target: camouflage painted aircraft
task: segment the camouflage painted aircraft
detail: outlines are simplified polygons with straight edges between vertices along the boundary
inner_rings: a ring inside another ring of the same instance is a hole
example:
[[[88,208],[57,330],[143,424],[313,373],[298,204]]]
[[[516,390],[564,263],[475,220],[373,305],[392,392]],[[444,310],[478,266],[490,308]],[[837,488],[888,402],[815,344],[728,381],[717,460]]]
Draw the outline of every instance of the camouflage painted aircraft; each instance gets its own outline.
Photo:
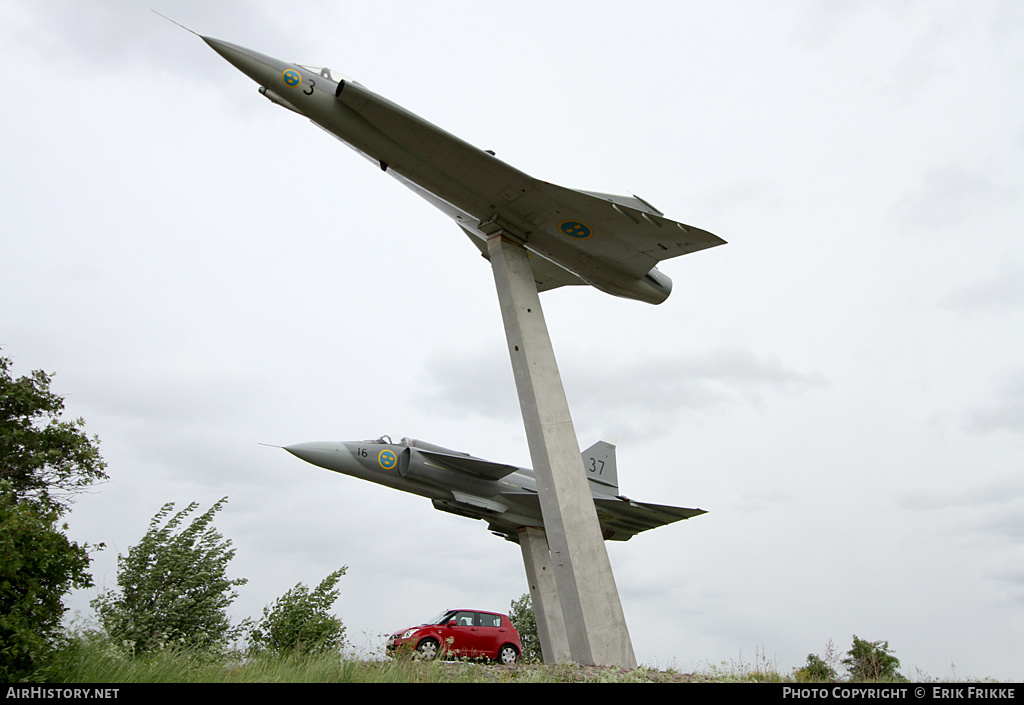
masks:
[[[640,198],[574,190],[533,178],[498,159],[492,151],[480,150],[373,92],[366,87],[327,68],[292,64],[224,41],[197,35],[229,62],[260,85],[259,92],[274,103],[303,116],[348,145],[451,217],[487,259],[487,239],[498,234],[522,244],[532,255],[531,262],[539,292],[567,285],[589,284],[609,294],[656,304],[663,302],[671,293],[672,281],[654,266],[660,261],[720,245],[725,241],[706,231],[665,218],[663,213]]]
[[[536,482],[532,470],[488,461],[460,452],[414,439],[404,438],[397,443],[385,436],[379,439],[355,442],[312,442],[288,446],[283,449],[310,463],[337,472],[429,498],[437,510],[488,522],[488,530],[510,541],[518,542],[518,529],[522,527],[544,527]],[[625,541],[640,532],[706,513],[702,510],[637,502],[619,494],[614,445],[601,441],[584,451],[582,455],[603,536],[607,540]]]

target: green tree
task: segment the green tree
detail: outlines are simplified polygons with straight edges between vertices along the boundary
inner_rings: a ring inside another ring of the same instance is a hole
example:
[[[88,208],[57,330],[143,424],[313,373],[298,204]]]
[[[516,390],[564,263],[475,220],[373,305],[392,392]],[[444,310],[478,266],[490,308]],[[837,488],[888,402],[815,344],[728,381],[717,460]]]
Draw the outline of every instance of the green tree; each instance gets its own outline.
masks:
[[[89,560],[87,549],[70,541],[58,527],[59,517],[57,509],[34,502],[19,501],[6,482],[0,482],[0,682],[12,682],[30,679],[61,636],[61,619],[66,610],[62,603],[64,595],[72,588],[92,587],[92,581],[87,571]]]
[[[10,372],[11,360],[0,355],[0,479],[9,483],[8,487],[18,498],[52,504],[63,514],[72,498],[92,485],[106,479],[106,465],[99,453],[99,439],[85,435],[83,419],[63,421],[64,399],[49,389],[53,375],[39,370],[14,380]]]
[[[149,529],[139,544],[130,548],[127,556],[118,555],[118,585],[121,591],[106,590],[91,602],[104,629],[113,640],[135,652],[148,652],[171,646],[207,650],[218,650],[237,637],[242,627],[232,628],[226,610],[238,595],[232,588],[247,583],[246,579],[227,579],[226,569],[235,552],[230,543],[211,524],[215,515],[227,501],[226,496],[184,528],[180,528],[185,519],[199,506],[195,501],[163,523],[175,508],[173,503],[165,504],[151,521]]]
[[[66,538],[67,525],[59,522],[74,496],[94,483],[106,479],[105,464],[99,453],[99,441],[84,434],[82,420],[62,421],[64,399],[49,389],[52,375],[38,370],[16,379],[11,374],[11,359],[0,355],[0,681],[30,680],[61,636],[60,622],[65,610],[62,600],[69,590],[93,585],[87,570],[89,564],[88,545],[79,545]]]
[[[276,600],[273,605],[264,608],[262,619],[249,630],[249,647],[252,652],[266,651],[277,652],[318,653],[337,652],[344,644],[345,628],[340,620],[328,611],[339,597],[338,583],[347,570],[347,565],[328,575],[312,592],[301,582]]]
[[[853,644],[847,656],[841,663],[847,667],[851,681],[906,681],[898,671],[901,662],[890,652],[888,641],[868,642],[853,635]]]
[[[543,662],[543,657],[537,627],[535,615],[532,604],[532,599],[529,593],[525,593],[519,599],[511,601],[509,617],[513,625],[520,635],[523,651],[520,658],[524,661],[538,663]]]

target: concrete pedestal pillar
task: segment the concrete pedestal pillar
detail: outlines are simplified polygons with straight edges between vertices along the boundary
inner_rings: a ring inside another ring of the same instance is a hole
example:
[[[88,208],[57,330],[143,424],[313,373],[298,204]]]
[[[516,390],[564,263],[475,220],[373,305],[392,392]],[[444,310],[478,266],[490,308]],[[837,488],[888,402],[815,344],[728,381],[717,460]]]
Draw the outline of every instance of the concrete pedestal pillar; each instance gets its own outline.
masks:
[[[488,254],[491,262],[536,480],[548,544],[572,660],[581,664],[615,665],[633,668],[636,662],[560,377],[526,249],[497,233],[488,240]]]
[[[534,614],[536,621],[544,664],[552,665],[571,661],[569,648],[556,581],[550,558],[548,542],[543,528],[535,527],[524,527],[519,530],[519,539],[528,580]]]

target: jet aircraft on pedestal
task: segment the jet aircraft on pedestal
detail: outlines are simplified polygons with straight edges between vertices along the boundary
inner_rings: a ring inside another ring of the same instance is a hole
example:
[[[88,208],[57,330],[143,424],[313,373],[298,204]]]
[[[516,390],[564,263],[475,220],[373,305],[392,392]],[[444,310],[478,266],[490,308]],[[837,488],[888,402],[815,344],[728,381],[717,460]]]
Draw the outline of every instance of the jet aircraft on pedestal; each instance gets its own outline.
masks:
[[[379,439],[356,442],[314,442],[291,445],[283,449],[308,462],[330,470],[429,498],[438,510],[488,522],[488,530],[518,544],[518,529],[525,527],[544,527],[533,470],[484,460],[464,453],[414,439],[404,438],[397,443],[385,436]],[[600,441],[581,453],[604,539],[624,541],[643,531],[704,514],[704,510],[637,502],[619,494],[614,444]]]
[[[201,37],[210,47],[261,86],[258,91],[272,102],[307,118],[348,145],[451,217],[487,259],[486,239],[498,234],[522,244],[532,255],[531,264],[539,292],[566,285],[588,284],[613,295],[659,304],[671,293],[672,281],[654,266],[660,261],[726,243],[709,232],[665,218],[663,213],[640,198],[574,190],[533,178],[498,159],[493,152],[478,149],[353,81],[327,68],[292,64],[222,40]]]

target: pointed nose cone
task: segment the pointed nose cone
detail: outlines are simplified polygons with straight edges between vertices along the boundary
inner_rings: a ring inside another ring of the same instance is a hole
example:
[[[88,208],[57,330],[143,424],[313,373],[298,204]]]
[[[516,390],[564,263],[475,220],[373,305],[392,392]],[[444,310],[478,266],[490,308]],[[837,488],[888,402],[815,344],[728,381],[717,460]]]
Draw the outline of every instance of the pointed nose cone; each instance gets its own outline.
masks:
[[[305,461],[315,465],[329,469],[336,469],[339,459],[338,444],[323,442],[306,442],[283,447],[286,451]]]
[[[226,60],[252,79],[262,85],[267,85],[274,77],[279,75],[291,65],[285,62],[235,44],[209,37],[202,36],[203,41]]]

